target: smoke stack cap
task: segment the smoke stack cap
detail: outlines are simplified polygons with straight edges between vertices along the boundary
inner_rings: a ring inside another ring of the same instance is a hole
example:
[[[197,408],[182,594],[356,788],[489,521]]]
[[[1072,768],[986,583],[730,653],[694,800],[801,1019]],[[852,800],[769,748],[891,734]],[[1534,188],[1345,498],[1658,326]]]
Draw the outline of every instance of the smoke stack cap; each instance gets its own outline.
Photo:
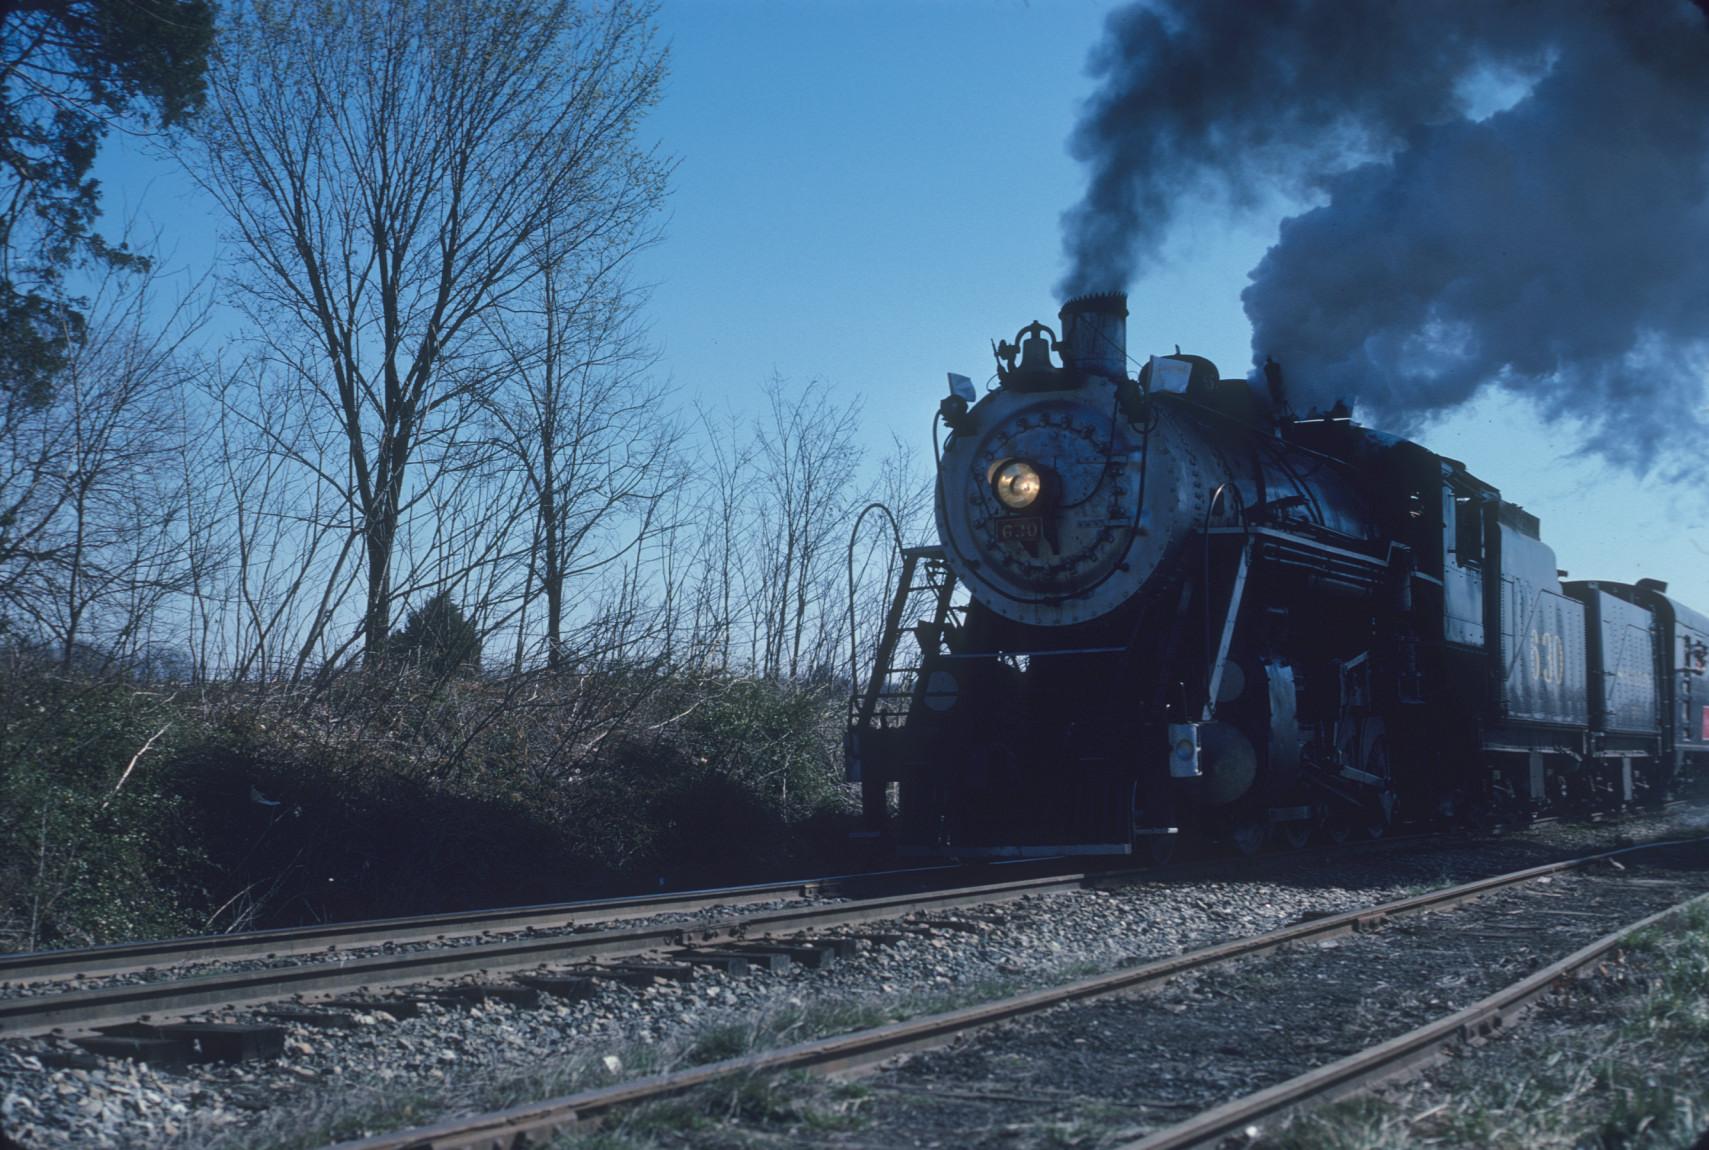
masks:
[[[1109,292],[1079,296],[1066,301],[1059,314],[1062,326],[1062,347],[1065,366],[1082,375],[1096,375],[1118,382],[1127,376],[1126,321],[1129,314],[1125,292]]]

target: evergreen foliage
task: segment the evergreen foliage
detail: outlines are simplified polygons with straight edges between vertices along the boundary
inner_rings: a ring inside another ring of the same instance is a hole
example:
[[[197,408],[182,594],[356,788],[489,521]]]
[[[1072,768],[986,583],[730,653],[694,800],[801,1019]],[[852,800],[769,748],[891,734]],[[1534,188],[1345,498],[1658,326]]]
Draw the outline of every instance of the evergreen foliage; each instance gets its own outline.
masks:
[[[393,632],[388,653],[393,662],[405,664],[420,671],[423,675],[438,679],[478,675],[481,667],[481,639],[475,624],[463,614],[447,592],[440,592],[419,608],[411,611],[404,625]]]
[[[100,142],[115,118],[134,117],[169,128],[200,106],[213,30],[213,10],[207,0],[26,0],[0,5],[0,388],[40,403],[83,333],[82,301],[65,295],[64,274],[80,256],[114,267],[143,266],[147,261],[122,244],[114,245],[93,229],[99,210],[99,186],[90,174]]]

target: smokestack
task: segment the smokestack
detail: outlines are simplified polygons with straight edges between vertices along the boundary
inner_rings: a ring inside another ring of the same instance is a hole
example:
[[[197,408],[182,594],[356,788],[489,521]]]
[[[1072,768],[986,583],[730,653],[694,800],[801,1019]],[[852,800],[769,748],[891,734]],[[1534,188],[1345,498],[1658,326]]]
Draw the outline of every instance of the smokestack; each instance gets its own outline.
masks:
[[[1066,301],[1059,314],[1062,332],[1061,351],[1065,364],[1071,371],[1086,375],[1096,375],[1118,382],[1127,377],[1126,324],[1128,313],[1126,293],[1117,291],[1079,296]]]

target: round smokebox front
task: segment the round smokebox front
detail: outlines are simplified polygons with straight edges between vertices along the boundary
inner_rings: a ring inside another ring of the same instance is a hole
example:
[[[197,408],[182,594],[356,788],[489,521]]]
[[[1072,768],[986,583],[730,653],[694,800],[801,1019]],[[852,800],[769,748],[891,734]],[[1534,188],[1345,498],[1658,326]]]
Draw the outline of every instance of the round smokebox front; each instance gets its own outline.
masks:
[[[1149,525],[1141,521],[1139,502],[1143,456],[1139,434],[1117,416],[1113,386],[1099,379],[1072,390],[1037,394],[997,391],[982,399],[972,426],[950,438],[942,458],[937,510],[940,531],[950,562],[983,602],[1004,617],[1036,625],[1068,625],[1096,618],[1120,606],[1137,592],[1156,563]],[[1166,435],[1152,434],[1146,472],[1148,484],[1177,471]]]

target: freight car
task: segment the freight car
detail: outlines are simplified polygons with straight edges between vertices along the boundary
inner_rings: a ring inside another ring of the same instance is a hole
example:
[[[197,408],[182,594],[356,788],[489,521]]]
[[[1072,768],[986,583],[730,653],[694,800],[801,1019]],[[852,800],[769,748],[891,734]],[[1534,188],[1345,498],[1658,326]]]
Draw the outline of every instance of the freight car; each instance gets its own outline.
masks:
[[[845,746],[848,778],[860,783],[869,829],[893,833],[902,852],[986,858],[1070,853],[1167,855],[1182,834],[1202,834],[1254,852],[1274,834],[1300,845],[1313,833],[1379,835],[1397,818],[1522,819],[1550,809],[1653,803],[1709,763],[1709,618],[1668,597],[1663,583],[1565,582],[1536,519],[1456,461],[1356,424],[1345,407],[1296,418],[1278,365],[1267,363],[1259,383],[1223,378],[1207,359],[1178,353],[1149,359],[1130,376],[1123,295],[1075,298],[1060,310],[1060,333],[1036,322],[996,347],[996,385],[981,397],[959,376],[937,412],[936,545],[906,549],[868,676],[857,676]]]

